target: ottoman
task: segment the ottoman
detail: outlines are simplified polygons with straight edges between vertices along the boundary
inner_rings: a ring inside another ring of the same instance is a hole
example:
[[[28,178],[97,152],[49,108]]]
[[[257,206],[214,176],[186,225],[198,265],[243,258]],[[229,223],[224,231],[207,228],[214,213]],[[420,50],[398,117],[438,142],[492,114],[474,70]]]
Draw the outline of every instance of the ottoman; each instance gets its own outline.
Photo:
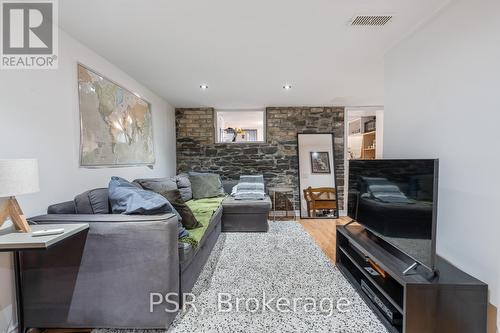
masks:
[[[222,203],[223,208],[222,225],[222,232],[267,232],[269,227],[268,222],[268,215],[271,209],[272,204],[270,199],[267,195],[264,200],[236,200],[231,197],[227,197]]]

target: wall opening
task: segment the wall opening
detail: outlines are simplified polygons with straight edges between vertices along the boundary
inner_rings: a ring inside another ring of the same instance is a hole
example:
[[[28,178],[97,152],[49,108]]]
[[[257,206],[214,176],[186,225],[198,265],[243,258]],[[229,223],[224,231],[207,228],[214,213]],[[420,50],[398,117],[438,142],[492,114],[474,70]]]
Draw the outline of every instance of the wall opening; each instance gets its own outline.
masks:
[[[216,110],[215,122],[216,136],[216,143],[250,143],[265,142],[265,110]]]

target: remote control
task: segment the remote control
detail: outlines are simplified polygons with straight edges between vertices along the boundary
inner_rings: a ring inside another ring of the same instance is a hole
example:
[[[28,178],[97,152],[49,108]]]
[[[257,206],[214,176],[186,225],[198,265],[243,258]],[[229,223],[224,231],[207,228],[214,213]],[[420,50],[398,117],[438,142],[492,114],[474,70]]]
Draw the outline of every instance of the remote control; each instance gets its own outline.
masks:
[[[64,229],[60,228],[61,229],[52,229],[36,231],[32,232],[32,237],[38,237],[42,236],[55,235],[64,233]]]

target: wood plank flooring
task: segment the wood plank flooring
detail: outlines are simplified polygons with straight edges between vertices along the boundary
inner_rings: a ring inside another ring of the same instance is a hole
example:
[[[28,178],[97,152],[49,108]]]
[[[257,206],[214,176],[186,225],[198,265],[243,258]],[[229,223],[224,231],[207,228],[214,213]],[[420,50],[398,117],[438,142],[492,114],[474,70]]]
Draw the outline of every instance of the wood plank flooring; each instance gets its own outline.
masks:
[[[348,223],[351,219],[347,217],[341,217],[338,219],[299,219],[299,222],[304,228],[311,236],[330,260],[335,264],[336,231],[336,226],[339,225]]]

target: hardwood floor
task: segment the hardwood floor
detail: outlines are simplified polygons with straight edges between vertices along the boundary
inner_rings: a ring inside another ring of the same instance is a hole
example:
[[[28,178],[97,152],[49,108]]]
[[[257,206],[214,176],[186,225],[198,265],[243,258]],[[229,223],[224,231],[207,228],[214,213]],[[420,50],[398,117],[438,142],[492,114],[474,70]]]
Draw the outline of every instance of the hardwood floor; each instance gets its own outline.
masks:
[[[338,219],[299,219],[299,222],[315,241],[332,262],[335,263],[336,232],[336,226],[339,225],[348,223],[351,219],[347,217],[341,217]]]

